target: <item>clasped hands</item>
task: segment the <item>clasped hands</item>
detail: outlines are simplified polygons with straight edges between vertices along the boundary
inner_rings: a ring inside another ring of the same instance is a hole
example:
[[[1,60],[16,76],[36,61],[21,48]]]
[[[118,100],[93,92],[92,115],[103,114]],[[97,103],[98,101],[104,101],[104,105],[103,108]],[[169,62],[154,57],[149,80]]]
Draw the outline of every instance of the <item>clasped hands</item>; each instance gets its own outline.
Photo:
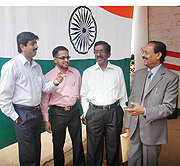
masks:
[[[145,113],[145,108],[141,106],[141,105],[137,103],[131,102],[131,105],[134,105],[135,107],[131,109],[127,107],[127,108],[124,109],[127,110],[130,115],[132,116],[136,116],[141,115]]]

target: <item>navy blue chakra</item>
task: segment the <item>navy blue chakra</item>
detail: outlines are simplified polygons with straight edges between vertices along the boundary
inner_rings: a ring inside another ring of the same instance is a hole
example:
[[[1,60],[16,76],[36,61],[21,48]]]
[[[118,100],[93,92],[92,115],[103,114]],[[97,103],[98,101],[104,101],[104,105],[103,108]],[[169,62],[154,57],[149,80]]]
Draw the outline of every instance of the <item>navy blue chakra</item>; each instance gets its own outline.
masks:
[[[88,7],[84,6],[78,6],[73,12],[70,18],[69,23],[69,34],[70,40],[74,48],[78,53],[83,54],[87,54],[89,50],[95,42],[97,33],[97,26],[94,18],[91,11]]]

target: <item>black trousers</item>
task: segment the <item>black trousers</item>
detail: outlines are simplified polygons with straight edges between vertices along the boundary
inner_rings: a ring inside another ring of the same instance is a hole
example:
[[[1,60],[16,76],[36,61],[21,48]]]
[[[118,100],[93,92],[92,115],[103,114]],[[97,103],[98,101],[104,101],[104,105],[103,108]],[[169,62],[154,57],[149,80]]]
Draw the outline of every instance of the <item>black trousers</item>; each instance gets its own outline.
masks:
[[[106,157],[107,165],[110,166],[119,166],[119,157],[120,139],[120,135],[122,130],[123,122],[123,113],[124,115],[122,108],[119,106],[113,108],[109,110],[98,109],[93,107],[94,106],[90,106],[87,113],[86,117],[87,137],[87,166],[102,166],[103,157],[104,143],[104,138],[105,140]]]
[[[80,113],[79,109],[77,105],[75,105],[72,110],[68,111],[64,111],[64,110],[59,108],[55,106],[52,106],[51,113],[51,124],[53,137],[54,165],[57,166],[64,166],[65,159],[64,158],[63,147],[64,147],[66,132],[66,127],[68,127],[68,128],[72,142],[73,150],[73,166],[83,166],[85,165],[84,152],[82,142],[82,132],[80,118]]]
[[[42,121],[42,115],[41,110],[32,111],[28,110],[25,110],[19,107],[17,106],[19,105],[14,105],[15,110],[18,114],[19,116],[17,125],[14,121],[14,125],[16,133],[19,149],[19,154],[20,166],[40,166],[41,145],[41,141]]]

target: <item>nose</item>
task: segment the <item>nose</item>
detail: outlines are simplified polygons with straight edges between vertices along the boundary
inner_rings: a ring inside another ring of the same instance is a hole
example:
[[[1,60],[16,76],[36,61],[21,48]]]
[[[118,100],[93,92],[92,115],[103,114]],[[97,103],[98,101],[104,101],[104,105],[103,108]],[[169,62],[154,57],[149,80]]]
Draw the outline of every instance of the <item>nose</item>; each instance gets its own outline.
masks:
[[[142,52],[141,55],[143,57],[145,57],[146,53],[144,52]]]
[[[38,49],[39,47],[37,43],[34,43],[34,48]]]
[[[143,59],[146,57],[142,54],[141,57]]]
[[[67,63],[69,60],[69,58],[65,57],[64,61],[65,60]]]

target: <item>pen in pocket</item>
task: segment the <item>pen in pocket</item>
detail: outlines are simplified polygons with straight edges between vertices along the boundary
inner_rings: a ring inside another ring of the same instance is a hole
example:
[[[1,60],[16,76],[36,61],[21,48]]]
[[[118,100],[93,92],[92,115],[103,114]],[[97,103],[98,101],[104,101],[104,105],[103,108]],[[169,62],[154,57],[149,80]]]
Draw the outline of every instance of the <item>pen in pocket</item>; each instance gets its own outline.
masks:
[[[155,88],[155,93],[157,93],[158,88]]]

